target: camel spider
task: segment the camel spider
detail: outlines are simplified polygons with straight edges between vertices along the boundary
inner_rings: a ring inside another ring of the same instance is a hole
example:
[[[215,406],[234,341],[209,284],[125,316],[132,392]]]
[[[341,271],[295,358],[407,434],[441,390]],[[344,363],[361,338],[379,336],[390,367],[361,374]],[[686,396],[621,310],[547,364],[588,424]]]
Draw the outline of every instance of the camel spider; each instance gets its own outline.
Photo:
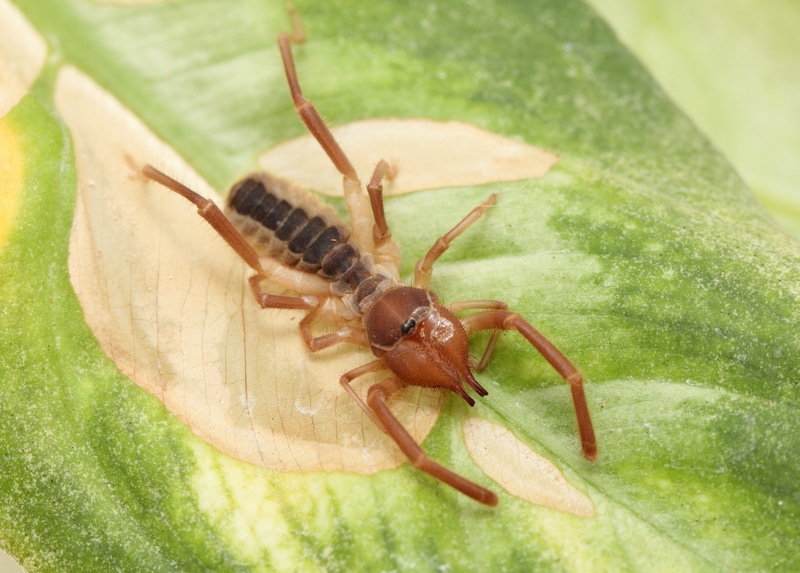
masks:
[[[299,326],[304,342],[312,353],[345,341],[368,347],[377,359],[344,373],[339,380],[344,389],[375,424],[389,435],[416,467],[483,504],[494,506],[498,501],[496,494],[431,460],[398,421],[386,404],[393,395],[408,385],[443,388],[455,392],[471,406],[475,403],[464,387],[465,383],[480,396],[488,395],[472,374],[487,365],[501,330],[517,330],[570,385],[584,457],[594,461],[598,449],[583,389],[582,375],[558,349],[519,315],[508,310],[506,302],[491,300],[462,301],[444,305],[428,288],[433,266],[449,245],[493,205],[497,196],[492,195],[436,241],[415,267],[413,286],[402,285],[399,276],[400,251],[392,239],[384,214],[382,181],[389,173],[389,166],[383,159],[378,163],[364,192],[353,166],[310,101],[302,95],[290,45],[304,38],[294,13],[295,33],[279,35],[278,43],[296,112],[343,176],[344,194],[352,225],[344,224],[333,210],[292,183],[266,173],[252,174],[231,187],[224,214],[216,205],[148,164],[142,169],[144,175],[186,198],[255,273],[248,280],[254,297],[262,308],[307,310]],[[479,363],[472,364],[468,355],[468,335],[481,330],[494,331]],[[389,370],[392,374],[369,388],[366,403],[349,384],[363,374]],[[312,324],[321,319],[341,325],[335,332],[318,336],[312,334]],[[296,296],[270,294],[261,289],[264,280],[300,294]],[[456,315],[465,310],[478,311],[459,319]]]

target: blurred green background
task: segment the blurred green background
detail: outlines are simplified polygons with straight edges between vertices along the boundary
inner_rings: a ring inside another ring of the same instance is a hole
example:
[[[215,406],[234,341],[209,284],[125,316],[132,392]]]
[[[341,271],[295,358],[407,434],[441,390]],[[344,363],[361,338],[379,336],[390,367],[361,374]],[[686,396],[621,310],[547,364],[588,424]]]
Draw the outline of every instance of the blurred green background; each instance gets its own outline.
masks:
[[[793,0],[709,0],[702,2],[687,0],[588,0],[590,4],[601,14],[679,106],[726,156],[766,207],[796,237],[800,237],[800,33],[800,3]]]

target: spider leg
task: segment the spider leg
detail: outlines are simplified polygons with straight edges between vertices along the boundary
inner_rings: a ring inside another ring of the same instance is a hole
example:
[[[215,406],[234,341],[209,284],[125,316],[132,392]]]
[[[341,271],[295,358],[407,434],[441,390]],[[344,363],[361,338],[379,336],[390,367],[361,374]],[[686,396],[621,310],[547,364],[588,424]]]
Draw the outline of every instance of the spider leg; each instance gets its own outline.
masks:
[[[383,359],[378,359],[362,365],[347,372],[341,376],[339,382],[348,394],[365,414],[370,418],[375,425],[383,431],[386,432],[382,422],[355,391],[350,384],[351,381],[365,374],[387,369],[387,367]]]
[[[390,397],[405,386],[398,378],[389,378],[370,387],[367,398],[367,404],[379,421],[381,426],[386,432],[397,444],[411,462],[414,467],[449,485],[459,491],[481,503],[491,506],[496,506],[498,502],[496,494],[455,473],[430,459],[421,447],[411,436],[389,409],[386,402]]]
[[[320,313],[327,314],[330,318],[339,320],[353,318],[353,316],[346,316],[347,308],[341,303],[341,299],[327,299],[328,304],[334,305],[332,309],[324,304],[311,309],[301,321],[299,327],[303,339],[310,351],[315,352],[340,343],[348,342],[369,347],[369,342],[362,326],[344,325],[335,332],[313,337],[311,326]]]
[[[277,295],[264,292],[260,285],[261,281],[269,276],[270,272],[263,267],[257,254],[247,241],[233,226],[216,204],[212,201],[203,197],[179,182],[173,179],[150,165],[145,165],[142,169],[142,173],[148,178],[164,186],[192,202],[197,208],[199,213],[252,269],[257,273],[248,279],[250,286],[256,300],[262,308],[297,309],[314,309],[319,303],[318,298],[311,296],[302,297]]]
[[[334,164],[338,171],[347,179],[358,182],[358,176],[350,161],[317,111],[312,102],[304,97],[300,86],[292,53],[291,44],[293,40],[292,36],[284,33],[278,36],[278,42],[291,95],[297,113],[309,131],[317,140],[325,152]]]
[[[496,194],[492,194],[486,201],[474,209],[469,213],[454,227],[444,235],[437,240],[424,257],[417,262],[415,267],[414,286],[426,289],[430,281],[433,265],[438,259],[449,247],[452,242],[483,215],[496,200]]]
[[[595,460],[597,456],[597,445],[589,410],[586,401],[581,373],[554,345],[518,314],[505,310],[497,309],[477,313],[461,319],[468,333],[489,329],[516,330],[528,340],[563,378],[570,385],[584,457],[591,461]]]
[[[296,10],[291,2],[287,2],[286,8],[289,15],[292,26],[292,31],[289,35],[291,40],[296,43],[303,43],[306,39],[304,28],[298,11]]]
[[[391,232],[385,218],[382,181],[389,174],[390,166],[385,160],[381,159],[376,166],[370,181],[367,186],[369,196],[375,224],[373,230],[374,239],[377,246],[391,238]]]
[[[373,221],[370,215],[370,208],[357,174],[351,162],[317,111],[312,102],[304,97],[300,86],[292,53],[291,44],[294,38],[288,34],[282,34],[277,38],[291,95],[297,114],[331,160],[335,167],[343,176],[344,197],[351,217],[351,225],[354,241],[362,252],[375,254],[375,249],[372,232]]]
[[[399,248],[391,238],[391,232],[385,217],[383,194],[383,182],[385,178],[391,179],[394,175],[394,169],[384,160],[380,160],[376,166],[367,188],[374,221],[373,232],[373,241],[375,248],[375,254],[376,262],[388,270],[395,278],[399,279],[399,272],[401,257]]]
[[[266,281],[272,285],[304,295],[310,295],[318,297],[327,297],[336,296],[333,283],[315,274],[308,273],[286,265],[274,258],[259,258],[263,270],[250,280]]]

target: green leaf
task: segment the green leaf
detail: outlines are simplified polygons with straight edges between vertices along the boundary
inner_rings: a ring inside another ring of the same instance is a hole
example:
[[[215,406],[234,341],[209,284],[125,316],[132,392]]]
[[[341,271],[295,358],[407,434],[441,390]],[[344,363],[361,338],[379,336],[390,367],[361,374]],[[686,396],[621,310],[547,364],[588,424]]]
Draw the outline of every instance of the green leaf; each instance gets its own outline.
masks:
[[[480,381],[490,392],[473,410],[451,395],[424,446],[432,458],[499,493],[500,506],[486,509],[407,465],[370,475],[341,472],[280,472],[235,460],[198,438],[157,400],[120,373],[89,330],[66,267],[78,176],[72,139],[54,102],[58,75],[65,65],[75,66],[112,94],[220,190],[255,167],[257,154],[303,132],[288,96],[274,37],[289,26],[283,3],[187,1],[131,6],[27,0],[17,6],[47,42],[50,57],[29,93],[1,121],[2,181],[6,242],[0,245],[0,542],[28,571],[143,570],[793,570],[800,566],[799,426],[798,422],[800,254],[797,242],[778,229],[731,168],[618,42],[604,23],[578,2],[425,3],[297,2],[309,38],[295,53],[305,92],[332,124],[386,117],[458,120],[554,152],[563,159],[543,178],[414,192],[387,201],[393,234],[403,250],[405,273],[437,238],[492,191],[501,191],[496,207],[459,239],[436,266],[431,287],[445,301],[502,298],[549,337],[582,370],[600,448],[596,464],[580,456],[568,387],[520,337],[506,333]],[[517,499],[485,475],[468,454],[462,425],[474,415],[510,429],[528,447],[552,462],[594,505],[594,517],[582,517]],[[109,232],[125,232],[125,217],[109,220]]]
[[[796,64],[800,43],[796,30],[800,22],[800,11],[794,1],[770,0],[766,2],[728,2],[724,0],[699,3],[689,1],[664,1],[618,2],[614,0],[592,0],[591,4],[606,18],[622,39],[643,62],[671,97],[726,156],[770,212],[796,237],[800,237],[800,164],[796,160],[800,147],[797,136],[800,114],[796,102],[800,96],[800,69]]]

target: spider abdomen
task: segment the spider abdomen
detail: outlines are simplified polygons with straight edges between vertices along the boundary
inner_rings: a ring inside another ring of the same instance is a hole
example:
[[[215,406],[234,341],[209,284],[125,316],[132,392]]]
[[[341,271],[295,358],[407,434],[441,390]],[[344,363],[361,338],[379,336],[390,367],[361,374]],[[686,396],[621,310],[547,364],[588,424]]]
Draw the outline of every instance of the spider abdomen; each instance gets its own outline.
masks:
[[[265,173],[256,173],[245,178],[233,186],[227,200],[225,214],[261,257],[276,258],[285,264],[310,273],[315,273],[331,281],[341,281],[354,290],[362,280],[371,275],[358,250],[349,240],[350,231],[332,208],[287,180]]]

